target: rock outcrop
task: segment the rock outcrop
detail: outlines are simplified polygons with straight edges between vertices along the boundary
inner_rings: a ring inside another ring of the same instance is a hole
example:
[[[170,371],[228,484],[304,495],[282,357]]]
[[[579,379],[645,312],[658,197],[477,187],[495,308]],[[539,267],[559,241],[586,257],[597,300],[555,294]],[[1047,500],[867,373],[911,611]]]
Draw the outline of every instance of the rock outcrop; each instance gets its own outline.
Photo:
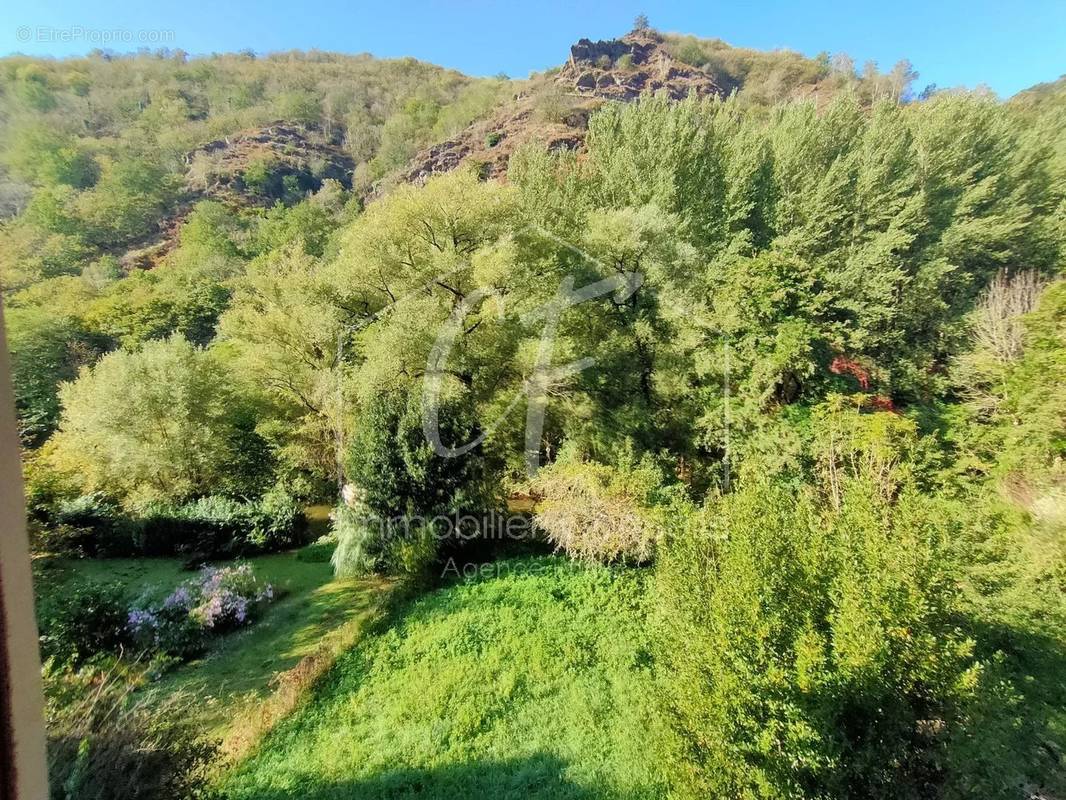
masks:
[[[342,145],[316,128],[278,121],[263,127],[203,144],[186,156],[188,189],[193,193],[244,205],[273,205],[281,196],[279,189],[286,180],[303,192],[315,192],[326,178],[337,180],[350,189],[355,164],[351,156]],[[245,172],[254,165],[269,165],[269,180],[253,183],[245,179]]]
[[[305,193],[317,191],[325,179],[334,179],[351,189],[354,161],[342,145],[316,128],[280,121],[203,144],[185,155],[186,175],[185,192],[175,208],[158,221],[155,232],[129,246],[119,260],[124,272],[155,268],[177,244],[180,227],[196,202],[206,199],[218,200],[232,207],[269,207],[280,201],[289,202]],[[246,174],[251,167],[260,168],[260,180],[246,181]]]
[[[511,154],[525,142],[535,141],[550,150],[579,149],[583,144],[588,117],[596,104],[575,98],[578,104],[559,120],[545,119],[538,109],[534,97],[520,97],[511,105],[485,120],[475,122],[456,136],[421,151],[399,178],[402,182],[419,183],[434,175],[450,171],[465,163],[476,163],[484,178],[499,178],[505,175]]]
[[[519,145],[533,140],[552,150],[564,149],[579,150],[583,148],[589,115],[607,101],[632,101],[644,93],[665,92],[671,99],[680,100],[693,93],[699,96],[720,95],[723,91],[706,72],[679,62],[668,54],[660,35],[650,30],[633,31],[621,39],[594,42],[584,38],[572,46],[569,60],[552,76],[540,80],[527,95],[516,97],[514,102],[487,119],[476,122],[451,139],[434,145],[420,152],[398,179],[407,182],[420,182],[435,174],[447,172],[464,163],[476,162],[485,177],[500,177],[505,175],[510,156]]]
[[[593,42],[584,38],[571,47],[570,58],[556,80],[561,84],[573,87],[578,93],[608,99],[625,101],[634,99],[644,92],[666,92],[672,99],[680,100],[692,93],[703,95],[722,94],[722,89],[702,70],[684,64],[671,57],[662,46],[662,39],[654,30],[633,31],[622,39]]]

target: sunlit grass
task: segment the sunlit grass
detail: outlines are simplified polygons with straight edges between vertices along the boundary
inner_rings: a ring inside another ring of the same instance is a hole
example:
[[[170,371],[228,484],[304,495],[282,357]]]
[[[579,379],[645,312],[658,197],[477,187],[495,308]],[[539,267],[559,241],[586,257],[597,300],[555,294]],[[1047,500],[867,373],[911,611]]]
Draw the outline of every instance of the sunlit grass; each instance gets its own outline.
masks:
[[[203,657],[183,665],[163,677],[160,688],[191,691],[204,699],[205,726],[210,733],[224,734],[236,712],[268,694],[272,677],[295,666],[300,659],[330,644],[332,638],[342,634],[347,624],[357,624],[370,618],[388,584],[380,580],[333,579],[331,566],[327,563],[310,564],[297,560],[292,553],[251,559],[258,577],[279,587],[282,595],[254,625],[219,639]]]
[[[341,659],[309,703],[277,728],[254,756],[230,776],[225,788],[231,798],[528,797],[661,797],[664,786],[655,766],[661,716],[654,706],[641,573],[577,567],[559,558],[502,562],[499,574],[479,577],[436,592],[412,603],[387,629],[365,640]]]

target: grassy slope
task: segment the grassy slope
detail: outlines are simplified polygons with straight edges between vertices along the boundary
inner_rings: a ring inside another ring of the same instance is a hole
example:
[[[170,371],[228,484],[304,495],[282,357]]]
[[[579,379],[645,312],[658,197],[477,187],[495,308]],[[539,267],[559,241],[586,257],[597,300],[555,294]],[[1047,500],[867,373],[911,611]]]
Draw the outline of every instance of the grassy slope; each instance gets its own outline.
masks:
[[[555,558],[501,562],[499,575],[479,577],[436,592],[412,603],[388,630],[370,638],[342,658],[318,690],[314,699],[276,729],[257,754],[229,776],[225,790],[233,799],[430,797],[538,798],[661,797],[664,787],[654,765],[660,723],[650,695],[651,672],[639,573],[580,568]]]
[[[204,700],[203,713],[205,728],[209,733],[223,734],[237,713],[267,694],[272,679],[277,673],[293,668],[300,659],[348,635],[352,625],[363,625],[375,616],[379,602],[390,586],[386,581],[378,579],[361,580],[333,579],[330,563],[307,564],[296,560],[291,553],[252,559],[257,575],[287,591],[252,627],[221,638],[201,659],[187,663],[163,678],[159,688],[191,691]]]

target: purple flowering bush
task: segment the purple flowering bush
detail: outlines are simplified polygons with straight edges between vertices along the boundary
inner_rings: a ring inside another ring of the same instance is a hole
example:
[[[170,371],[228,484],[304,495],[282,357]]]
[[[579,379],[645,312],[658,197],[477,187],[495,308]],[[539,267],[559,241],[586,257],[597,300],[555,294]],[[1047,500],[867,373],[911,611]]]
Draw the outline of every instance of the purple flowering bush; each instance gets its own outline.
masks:
[[[129,610],[126,627],[136,645],[146,651],[156,651],[183,658],[191,657],[204,650],[210,637],[250,624],[258,615],[262,608],[275,598],[274,588],[257,580],[249,563],[219,568],[205,567],[197,578],[181,584],[158,605],[139,604]]]

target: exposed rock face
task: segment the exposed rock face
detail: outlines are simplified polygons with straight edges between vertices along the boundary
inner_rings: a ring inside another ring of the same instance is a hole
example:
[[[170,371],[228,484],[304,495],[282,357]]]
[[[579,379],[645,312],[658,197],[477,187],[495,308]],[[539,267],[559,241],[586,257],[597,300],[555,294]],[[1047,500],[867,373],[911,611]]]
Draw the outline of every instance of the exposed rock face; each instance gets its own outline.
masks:
[[[674,60],[663,48],[661,36],[652,31],[634,31],[621,39],[593,42],[584,38],[571,47],[570,59],[557,78],[560,85],[571,86],[580,93],[612,100],[633,100],[645,91],[652,92],[665,91],[672,99],[680,100],[692,93],[699,95],[723,94],[722,89],[703,71]]]
[[[523,97],[488,119],[475,122],[455,137],[432,146],[420,152],[399,179],[408,183],[421,183],[433,175],[448,172],[464,163],[476,163],[483,178],[499,178],[505,175],[510,156],[516,148],[529,141],[536,141],[551,150],[576,149],[582,146],[588,117],[597,103],[574,98],[576,103],[559,122],[546,121],[539,116],[533,98]]]
[[[350,188],[354,164],[352,157],[340,144],[316,129],[283,122],[275,122],[262,128],[243,132],[235,136],[206,143],[187,155],[185,161],[188,166],[188,184],[191,192],[245,205],[272,205],[279,197],[269,191],[264,194],[244,180],[245,171],[256,162],[269,163],[272,182],[279,183],[289,176],[302,191],[317,191],[324,179],[333,178]]]
[[[629,55],[634,64],[644,64],[659,42],[653,34],[635,32],[623,39],[593,42],[588,39],[581,39],[571,47],[570,64],[584,63],[593,64],[604,58],[612,63],[616,62],[625,55]]]
[[[182,202],[166,217],[160,220],[156,234],[133,246],[119,258],[120,268],[127,274],[135,270],[144,270],[151,269],[158,265],[163,259],[178,244],[180,228],[192,209],[192,199],[187,199]]]
[[[551,150],[582,149],[590,113],[607,100],[632,101],[645,92],[665,92],[671,99],[680,100],[692,93],[703,96],[725,93],[708,74],[673,59],[662,45],[662,38],[652,30],[633,31],[621,39],[594,42],[584,38],[572,46],[569,59],[552,80],[536,88],[531,96],[521,97],[489,119],[476,122],[453,138],[430,147],[418,154],[400,179],[406,182],[421,182],[433,175],[449,171],[465,162],[478,162],[485,177],[497,177],[505,175],[510,155],[518,145],[528,141],[537,141]],[[538,110],[538,97],[550,90],[560,95],[567,106],[557,122],[547,121]]]
[[[203,144],[185,156],[186,182],[184,197],[174,210],[158,222],[156,231],[142,241],[134,243],[119,261],[125,271],[154,268],[177,245],[179,229],[197,201],[210,198],[235,207],[259,206],[267,207],[282,199],[288,202],[293,194],[317,191],[328,177],[351,189],[354,160],[340,144],[317,129],[284,122],[276,122],[269,125]],[[252,186],[245,179],[246,170],[258,162],[269,164],[269,179]],[[287,193],[294,186],[297,192]]]

